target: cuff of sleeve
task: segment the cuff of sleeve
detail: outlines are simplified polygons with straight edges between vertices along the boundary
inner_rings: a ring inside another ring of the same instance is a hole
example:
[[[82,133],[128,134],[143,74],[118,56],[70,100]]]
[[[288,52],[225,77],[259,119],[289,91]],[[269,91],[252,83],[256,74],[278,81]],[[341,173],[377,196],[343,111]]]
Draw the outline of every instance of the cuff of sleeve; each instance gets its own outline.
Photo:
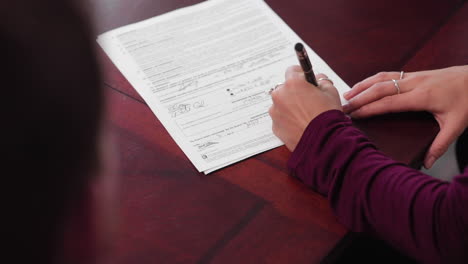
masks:
[[[320,135],[328,134],[321,131],[321,130],[330,128],[330,124],[341,121],[349,121],[349,117],[346,116],[342,111],[336,110],[331,110],[324,112],[319,115],[311,121],[305,130],[300,140],[290,158],[287,165],[292,175],[295,176],[295,170],[300,164],[304,160],[304,156],[308,151],[313,142],[317,140],[321,140]]]

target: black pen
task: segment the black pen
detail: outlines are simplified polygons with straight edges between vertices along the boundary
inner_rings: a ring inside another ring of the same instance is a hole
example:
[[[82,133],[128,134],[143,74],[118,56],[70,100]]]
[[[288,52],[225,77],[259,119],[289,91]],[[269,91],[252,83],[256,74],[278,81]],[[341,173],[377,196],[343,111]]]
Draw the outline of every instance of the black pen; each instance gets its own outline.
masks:
[[[296,53],[301,66],[303,71],[304,71],[305,77],[308,82],[316,86],[318,86],[317,80],[316,80],[314,72],[313,73],[312,65],[305,49],[302,43],[297,43],[295,46]]]

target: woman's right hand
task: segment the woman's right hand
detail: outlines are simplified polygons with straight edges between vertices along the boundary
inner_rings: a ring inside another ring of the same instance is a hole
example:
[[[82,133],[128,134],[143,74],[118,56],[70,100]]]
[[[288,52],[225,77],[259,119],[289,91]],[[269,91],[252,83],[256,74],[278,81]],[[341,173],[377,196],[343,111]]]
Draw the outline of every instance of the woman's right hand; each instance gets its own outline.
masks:
[[[410,111],[427,111],[432,113],[440,126],[440,131],[427,152],[424,163],[425,168],[430,168],[437,159],[444,154],[449,146],[465,129],[468,125],[468,65],[447,68],[438,70],[406,73],[401,81],[399,72],[383,72],[368,78],[358,83],[348,92],[343,96],[348,100],[348,104],[343,107],[343,111],[349,114],[354,118],[363,118],[386,113]],[[397,89],[392,79],[397,80],[401,93],[397,95]]]

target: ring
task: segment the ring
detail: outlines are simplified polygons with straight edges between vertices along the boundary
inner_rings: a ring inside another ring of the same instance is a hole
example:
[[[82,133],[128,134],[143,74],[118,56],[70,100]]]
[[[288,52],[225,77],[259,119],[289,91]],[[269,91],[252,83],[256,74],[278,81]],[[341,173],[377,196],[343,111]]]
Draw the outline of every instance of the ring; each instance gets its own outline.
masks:
[[[393,79],[391,80],[393,81],[395,86],[397,90],[397,94],[400,94],[400,88],[398,83],[397,80]]]
[[[270,94],[280,86],[284,84],[285,83],[280,83],[276,84],[274,88],[272,88],[269,90],[269,94]]]
[[[328,78],[323,77],[321,78],[320,78],[316,81],[329,81],[333,86],[334,84],[332,80]]]
[[[400,74],[400,80],[402,80],[404,76],[404,71],[401,71]]]

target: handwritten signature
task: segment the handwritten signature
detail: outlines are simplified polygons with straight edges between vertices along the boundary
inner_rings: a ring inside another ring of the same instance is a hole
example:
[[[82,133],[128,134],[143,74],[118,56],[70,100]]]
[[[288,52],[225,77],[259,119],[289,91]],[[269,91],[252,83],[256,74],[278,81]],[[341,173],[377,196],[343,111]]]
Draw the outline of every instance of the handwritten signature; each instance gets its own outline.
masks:
[[[205,107],[206,105],[204,100],[200,100],[192,103],[180,103],[172,105],[168,108],[168,110],[171,116],[174,118],[183,114],[189,113],[193,109],[199,109]]]

